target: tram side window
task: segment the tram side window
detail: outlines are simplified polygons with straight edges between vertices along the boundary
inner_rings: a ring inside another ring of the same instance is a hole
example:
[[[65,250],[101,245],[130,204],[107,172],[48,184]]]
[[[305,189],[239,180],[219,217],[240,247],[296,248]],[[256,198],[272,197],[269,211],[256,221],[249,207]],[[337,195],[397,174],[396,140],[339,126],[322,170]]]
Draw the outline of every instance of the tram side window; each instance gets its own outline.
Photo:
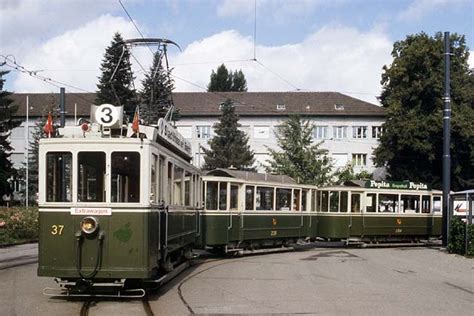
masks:
[[[420,212],[419,203],[419,196],[417,195],[401,195],[401,207],[404,213],[418,213]]]
[[[173,187],[172,183],[173,177],[173,164],[172,162],[168,162],[167,177],[167,192],[168,198],[167,202],[168,204],[172,204],[173,200]]]
[[[339,208],[339,192],[337,191],[331,191],[330,194],[330,212],[338,212]]]
[[[329,200],[329,192],[327,191],[322,191],[321,194],[321,211],[324,212],[328,212]]]
[[[292,210],[297,211],[301,210],[300,209],[300,198],[301,190],[294,190],[293,202],[293,206]]]
[[[238,185],[232,184],[231,183],[230,194],[230,208],[231,210],[235,210],[238,209]]]
[[[185,171],[184,184],[184,205],[187,206],[192,206],[191,197],[191,191],[192,181],[194,177],[195,176],[190,173],[191,172]]]
[[[104,152],[80,152],[78,155],[78,202],[105,202],[105,192],[104,180],[106,171],[105,170],[105,164],[106,156]]]
[[[150,196],[150,202],[155,203],[157,203],[158,199],[157,190],[157,165],[158,157],[154,154],[152,154],[151,167],[151,177]]]
[[[47,178],[46,185],[47,190],[46,200],[49,202],[71,202],[72,188],[72,154],[64,152],[51,152],[46,155],[47,164],[46,169]]]
[[[291,189],[276,188],[276,209],[278,210],[289,211],[290,209],[289,201],[291,200]]]
[[[259,210],[273,210],[274,189],[271,187],[257,187],[256,204],[256,209]]]
[[[174,181],[173,179],[174,192],[173,196],[174,196],[173,204],[175,205],[179,205],[179,206],[183,205],[183,169],[175,165],[174,168],[174,176],[173,174]]]
[[[379,194],[378,208],[378,212],[387,213],[397,213],[399,212],[398,199],[398,194]]]
[[[253,186],[246,186],[245,189],[245,205],[246,205],[245,209],[248,210],[253,210],[255,209],[254,204],[254,193],[255,187]]]
[[[367,193],[366,204],[366,212],[376,212],[376,194],[374,193]]]
[[[157,191],[158,197],[158,201],[164,203],[165,194],[164,192],[165,188],[164,184],[165,166],[165,159],[164,157],[160,155],[159,157],[158,164],[158,193]]]
[[[206,193],[206,209],[209,210],[217,210],[217,206],[218,196],[217,197],[218,191],[218,183],[216,182],[207,182]]]
[[[318,201],[319,203],[319,192],[315,190],[312,190],[313,194],[312,196],[313,196],[312,204],[313,208],[312,206],[312,212],[316,212],[317,210],[317,208],[319,204]]]
[[[348,204],[348,192],[346,191],[342,191],[340,194],[340,212],[347,212]]]
[[[351,212],[354,213],[359,213],[361,209],[361,194],[357,193],[351,193]]]
[[[441,212],[442,205],[441,204],[441,196],[434,196],[433,199],[433,212]]]
[[[430,213],[431,211],[431,196],[427,195],[423,195],[422,198],[422,213]]]
[[[219,210],[227,210],[227,182],[220,182],[219,185]]]
[[[112,202],[121,202],[126,203],[135,202],[139,202],[140,188],[140,154],[136,152],[113,152],[111,156],[112,176],[112,191],[111,189],[112,197]]]
[[[307,211],[307,203],[308,193],[307,195],[308,191],[307,190],[303,190],[302,193],[302,211]]]

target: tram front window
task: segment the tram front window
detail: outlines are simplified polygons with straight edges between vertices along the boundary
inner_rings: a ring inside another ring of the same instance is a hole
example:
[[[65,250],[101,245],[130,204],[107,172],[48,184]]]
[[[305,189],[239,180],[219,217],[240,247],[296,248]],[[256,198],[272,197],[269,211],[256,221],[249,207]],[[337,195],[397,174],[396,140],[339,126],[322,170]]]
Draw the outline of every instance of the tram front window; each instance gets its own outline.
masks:
[[[78,202],[105,202],[105,189],[104,185],[105,171],[105,162],[106,156],[104,152],[80,152],[78,155]]]
[[[113,152],[111,158],[112,173],[111,198],[112,202],[126,203],[129,202],[139,202],[140,184],[140,155],[136,152]]]
[[[46,198],[47,202],[71,202],[72,182],[71,171],[72,173],[72,154],[63,152],[51,152],[46,155],[47,165],[46,169],[47,179],[46,185],[47,191]]]

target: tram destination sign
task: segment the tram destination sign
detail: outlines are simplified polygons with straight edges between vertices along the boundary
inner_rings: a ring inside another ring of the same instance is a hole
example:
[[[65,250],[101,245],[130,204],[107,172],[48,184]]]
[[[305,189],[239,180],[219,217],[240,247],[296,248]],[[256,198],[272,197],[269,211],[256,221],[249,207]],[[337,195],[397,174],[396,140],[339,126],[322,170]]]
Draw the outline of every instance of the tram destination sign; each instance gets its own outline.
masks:
[[[365,188],[390,189],[416,190],[430,190],[431,186],[427,184],[423,183],[419,183],[408,181],[380,181],[370,180],[365,182]]]
[[[159,137],[170,144],[178,150],[190,157],[192,157],[192,150],[190,142],[183,137],[172,125],[162,118],[160,118],[158,122],[158,137]]]

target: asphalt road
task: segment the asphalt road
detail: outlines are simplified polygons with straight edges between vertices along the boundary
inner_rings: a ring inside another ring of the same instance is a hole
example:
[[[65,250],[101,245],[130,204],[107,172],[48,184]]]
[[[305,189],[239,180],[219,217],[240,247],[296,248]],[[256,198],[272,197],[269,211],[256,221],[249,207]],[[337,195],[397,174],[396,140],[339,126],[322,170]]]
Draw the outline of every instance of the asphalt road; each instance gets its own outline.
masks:
[[[224,314],[298,314],[321,315],[458,315],[472,314],[474,310],[474,260],[455,255],[448,254],[437,248],[354,249],[332,248],[316,248],[303,251],[281,253],[226,259],[209,259],[200,261],[159,290],[149,295],[149,304],[155,315]],[[43,297],[41,293],[42,287],[55,285],[51,278],[36,278],[36,263],[0,270],[2,285],[0,292],[1,315],[78,315],[83,301]],[[143,301],[101,300],[93,303],[90,308],[89,315],[145,315]]]

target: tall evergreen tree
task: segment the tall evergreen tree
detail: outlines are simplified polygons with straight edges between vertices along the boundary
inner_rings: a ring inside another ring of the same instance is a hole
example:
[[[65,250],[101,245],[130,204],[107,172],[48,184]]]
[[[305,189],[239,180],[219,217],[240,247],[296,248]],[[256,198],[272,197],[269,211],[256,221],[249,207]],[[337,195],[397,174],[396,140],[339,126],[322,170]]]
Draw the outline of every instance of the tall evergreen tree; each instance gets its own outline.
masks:
[[[153,63],[149,73],[146,74],[142,83],[143,87],[140,93],[140,99],[141,103],[140,108],[140,117],[144,120],[146,124],[156,124],[159,118],[164,117],[172,103],[172,92],[174,88],[174,83],[170,76],[167,69],[164,68],[160,52],[155,52]]]
[[[11,93],[7,91],[3,90],[5,79],[2,77],[9,72],[5,71],[0,71],[0,203],[3,203],[2,196],[12,194],[12,189],[8,181],[13,176],[15,172],[12,166],[10,159],[12,148],[9,138],[12,129],[20,125],[20,121],[12,119],[18,108],[11,103],[13,102],[10,98]]]
[[[34,129],[32,133],[31,138],[29,141],[28,156],[28,191],[29,201],[32,203],[36,203],[36,198],[38,191],[39,181],[38,183],[39,154],[39,143],[40,139],[46,137],[44,130],[48,117],[48,113],[51,113],[54,122],[59,120],[59,109],[55,99],[52,95],[49,104],[46,104],[43,109],[40,110],[42,116],[34,122]],[[19,174],[22,179],[26,179],[26,164],[19,172]],[[22,190],[22,194],[26,195],[26,190]]]
[[[407,179],[429,183],[440,189],[442,176],[443,108],[444,56],[443,34],[438,33],[433,37],[421,32],[420,34],[410,35],[404,40],[395,43],[392,53],[393,59],[392,64],[383,68],[382,81],[383,88],[380,101],[387,110],[387,119],[384,125],[384,133],[380,140],[380,145],[375,151],[375,161],[378,166],[385,166],[393,179]],[[474,187],[474,129],[471,124],[474,120],[474,75],[468,65],[469,51],[465,44],[464,36],[453,34],[451,38],[451,97],[452,119],[451,124],[452,190]]]
[[[324,149],[319,148],[322,143],[312,144],[312,138],[313,124],[308,120],[301,119],[299,116],[290,116],[280,127],[276,135],[278,144],[281,150],[278,151],[268,148],[271,158],[269,164],[266,168],[268,172],[288,175],[303,184],[324,185],[331,183],[332,177],[331,171],[332,167],[331,159],[328,156],[328,151]]]
[[[119,32],[115,34],[110,46],[106,48],[104,58],[100,68],[102,72],[101,76],[99,77],[98,90],[96,94],[96,103],[99,104],[107,103],[119,106],[123,106],[126,113],[130,118],[133,114],[137,105],[136,96],[136,91],[132,88],[134,79],[131,67],[130,54],[128,50],[123,50],[123,45],[118,44],[123,42],[123,39]],[[112,80],[111,82],[112,75],[114,75]]]
[[[222,115],[219,122],[214,125],[215,132],[216,136],[212,138],[209,142],[210,149],[203,148],[205,156],[205,162],[203,169],[208,170],[218,168],[228,168],[232,166],[240,170],[250,168],[254,162],[254,153],[250,149],[248,142],[248,138],[243,131],[237,129],[241,126],[238,122],[239,118],[235,113],[235,109],[231,100],[228,99],[221,105]]]
[[[208,86],[208,92],[214,92],[218,91],[222,92],[231,91],[241,91],[239,92],[247,91],[247,85],[245,77],[241,70],[232,72],[227,70],[227,69],[224,64],[218,67],[216,72],[212,71],[210,78],[210,82]]]

